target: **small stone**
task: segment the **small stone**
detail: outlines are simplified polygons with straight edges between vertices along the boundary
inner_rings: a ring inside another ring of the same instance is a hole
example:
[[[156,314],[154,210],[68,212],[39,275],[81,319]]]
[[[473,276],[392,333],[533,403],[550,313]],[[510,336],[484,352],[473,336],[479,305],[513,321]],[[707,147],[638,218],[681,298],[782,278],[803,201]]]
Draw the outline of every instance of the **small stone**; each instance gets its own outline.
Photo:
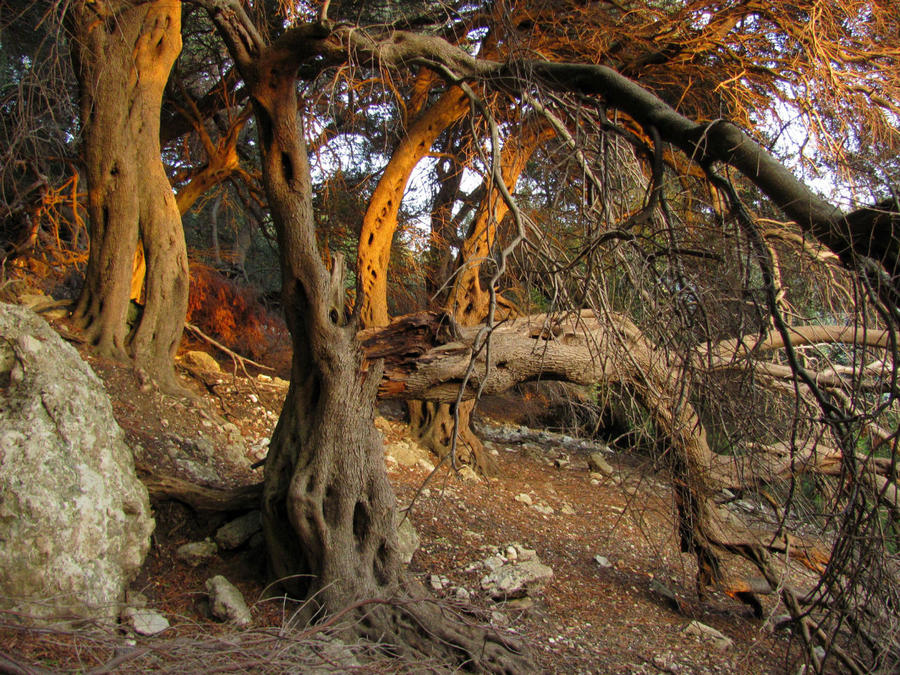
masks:
[[[192,350],[185,353],[182,358],[182,363],[190,369],[205,372],[220,372],[221,369],[218,363],[212,356],[205,352],[196,350]]]
[[[456,587],[454,590],[454,595],[457,600],[464,601],[469,601],[471,598],[471,594],[466,588],[462,587]]]
[[[509,620],[507,616],[503,613],[495,610],[491,612],[491,621],[492,625],[499,626],[504,626],[508,624]]]
[[[127,607],[122,613],[122,619],[135,633],[145,636],[153,636],[169,628],[170,624],[166,618],[160,614],[154,611],[141,608]]]
[[[429,473],[435,471],[435,466],[429,460],[422,458],[417,461],[416,464],[417,467]]]
[[[612,565],[609,560],[605,556],[597,555],[593,557],[595,561],[600,567],[607,568],[611,567]]]
[[[403,564],[407,564],[411,561],[414,554],[419,547],[420,543],[419,537],[409,517],[403,518],[397,532],[398,538],[398,544],[400,559]]]
[[[703,639],[712,641],[716,648],[722,651],[729,649],[733,646],[733,641],[716,629],[693,619],[683,630],[687,635],[694,635]]]
[[[537,558],[537,553],[535,550],[526,548],[520,544],[513,544],[513,545],[517,552],[520,561],[526,561],[533,560]]]
[[[527,494],[523,493],[519,493],[521,494],[516,495],[514,499],[518,502],[531,506],[533,502],[532,498]]]
[[[461,480],[468,483],[476,483],[481,482],[481,478],[478,475],[473,468],[467,465],[463,465],[458,471],[458,475]]]
[[[535,603],[533,599],[527,596],[521,598],[517,598],[510,600],[506,603],[506,607],[513,610],[524,611],[533,607]]]
[[[601,452],[594,452],[589,456],[588,461],[589,470],[600,474],[603,476],[612,476],[615,474],[615,470],[609,463]]]
[[[575,510],[569,503],[564,503],[560,509],[561,513],[565,515],[577,515]]]
[[[215,536],[216,543],[223,549],[229,550],[237,548],[249,540],[256,532],[260,531],[262,527],[261,518],[261,512],[258,510],[254,510],[226,524],[218,529]]]
[[[511,545],[506,547],[505,551],[505,555],[508,561],[516,561],[519,556],[516,547]]]
[[[217,553],[218,549],[217,544],[208,540],[203,541],[191,542],[178,547],[175,553],[177,559],[184,562],[192,567],[196,567],[209,561]]]
[[[512,565],[505,565],[482,579],[482,588],[490,593],[495,598],[516,598],[538,591],[543,587],[544,583],[553,577],[553,570],[537,560],[532,560]]]
[[[245,627],[251,623],[251,614],[240,591],[223,576],[218,575],[206,581],[206,588],[209,594],[210,611],[215,618],[225,621],[230,621],[240,627]]]
[[[530,507],[534,510],[545,515],[550,515],[555,512],[553,508],[548,505],[544,504],[534,504]]]
[[[493,572],[499,569],[506,563],[500,556],[491,556],[484,561],[484,567]]]
[[[438,591],[443,590],[443,584],[441,578],[437,575],[433,574],[429,576],[429,584],[433,590]]]

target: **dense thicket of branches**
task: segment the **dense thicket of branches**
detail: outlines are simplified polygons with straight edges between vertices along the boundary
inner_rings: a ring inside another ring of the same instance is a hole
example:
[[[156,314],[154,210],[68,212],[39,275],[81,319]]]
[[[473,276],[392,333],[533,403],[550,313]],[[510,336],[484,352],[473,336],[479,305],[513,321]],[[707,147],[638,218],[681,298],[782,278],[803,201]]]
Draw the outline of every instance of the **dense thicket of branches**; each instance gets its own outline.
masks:
[[[600,416],[627,411],[631,442],[643,433],[672,476],[681,546],[697,558],[699,592],[710,582],[743,594],[727,563],[736,554],[754,563],[788,608],[810,664],[822,670],[832,658],[854,672],[896,668],[900,655],[897,607],[900,500],[897,481],[896,332],[900,308],[900,256],[897,147],[900,142],[900,13],[890,0],[853,0],[841,3],[595,2],[532,0],[522,3],[289,3],[205,0],[183,6],[183,49],[163,95],[161,150],[182,211],[209,261],[260,279],[254,251],[279,246],[283,301],[294,338],[293,386],[272,446],[265,501],[270,556],[276,574],[314,573],[293,592],[318,597],[325,609],[405,587],[393,550],[395,512],[370,420],[380,358],[385,360],[381,395],[426,400],[434,436],[455,461],[467,458],[446,425],[467,428],[467,401],[522,381],[561,379],[589,386]],[[58,162],[45,169],[47,152],[74,154],[70,139],[91,129],[60,117],[47,129],[46,102],[67,92],[28,99],[30,72],[61,61],[29,42],[4,36],[0,103],[4,111],[5,161],[1,176],[6,261],[27,254],[49,190],[71,174]],[[39,24],[50,36],[66,12],[92,12],[108,26],[134,7],[126,0],[71,1],[42,14],[26,2],[7,25]],[[738,493],[769,505],[751,528],[721,503]],[[410,615],[385,613],[368,626],[421,646],[422,633],[402,629]],[[816,588],[794,588],[788,570],[793,558],[820,573]],[[472,634],[444,626],[437,632],[473,659]],[[480,667],[516,667],[499,645]],[[338,454],[335,420],[344,426],[353,451]],[[345,285],[332,260],[357,258]],[[390,316],[420,309],[438,310],[389,324]],[[364,328],[366,361],[354,336]]]

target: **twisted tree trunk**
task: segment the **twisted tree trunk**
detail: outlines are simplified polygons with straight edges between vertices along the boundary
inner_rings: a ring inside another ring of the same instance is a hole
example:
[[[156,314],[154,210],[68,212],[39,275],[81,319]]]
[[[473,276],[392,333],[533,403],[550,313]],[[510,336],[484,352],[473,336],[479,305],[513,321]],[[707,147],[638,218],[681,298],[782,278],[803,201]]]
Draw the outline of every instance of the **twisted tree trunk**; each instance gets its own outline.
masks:
[[[345,320],[343,275],[326,270],[316,243],[307,148],[299,116],[296,76],[305,41],[319,36],[318,26],[308,26],[308,33],[292,35],[292,50],[266,44],[238,3],[209,0],[206,5],[245,81],[253,99],[262,158],[263,180],[278,236],[282,277],[282,296],[294,350],[290,388],[269,449],[262,502],[263,524],[272,575],[295,597],[306,599],[309,614],[332,613],[358,605],[358,631],[399,651],[428,656],[482,670],[509,672],[527,667],[527,662],[498,637],[448,619],[405,579],[398,554],[396,501],[385,471],[382,440],[374,425],[374,400],[381,377],[380,366],[367,367],[356,339],[356,320]],[[392,601],[388,603],[365,604],[373,598]]]
[[[161,160],[159,126],[162,94],[172,66],[181,49],[181,0],[153,0],[144,3],[79,1],[72,4],[66,18],[73,37],[73,56],[80,87],[83,148],[88,180],[88,209],[90,217],[91,243],[84,288],[75,311],[75,317],[100,355],[132,360],[165,389],[178,389],[172,360],[181,337],[188,296],[187,256],[180,215]],[[140,236],[147,265],[146,299],[142,313],[132,331],[127,325],[133,257]]]

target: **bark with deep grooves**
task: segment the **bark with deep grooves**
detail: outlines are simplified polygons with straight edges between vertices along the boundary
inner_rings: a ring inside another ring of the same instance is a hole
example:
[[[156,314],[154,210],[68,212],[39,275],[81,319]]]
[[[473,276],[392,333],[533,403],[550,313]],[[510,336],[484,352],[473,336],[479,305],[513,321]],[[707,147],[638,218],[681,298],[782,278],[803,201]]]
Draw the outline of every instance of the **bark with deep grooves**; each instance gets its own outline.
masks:
[[[381,374],[380,366],[366,367],[356,337],[356,323],[344,321],[341,276],[325,269],[316,243],[307,150],[300,120],[295,76],[299,62],[294,53],[266,45],[238,4],[212,1],[206,5],[239,68],[254,101],[262,159],[263,180],[278,236],[282,274],[282,296],[294,350],[290,387],[269,449],[261,511],[272,573],[292,595],[306,599],[309,612],[336,612],[367,598],[401,598],[397,604],[366,608],[357,626],[360,631],[399,650],[472,665],[478,669],[510,672],[526,667],[526,661],[483,632],[448,620],[426,603],[414,602],[405,586],[398,552],[396,503],[384,465],[382,440],[374,425],[374,401]]]
[[[187,304],[188,281],[186,249],[180,215],[160,157],[159,124],[162,94],[171,68],[181,49],[180,0],[156,0],[135,5],[108,3],[99,8],[95,3],[77,2],[72,5],[66,19],[73,36],[73,52],[80,88],[84,154],[88,180],[88,206],[91,230],[91,244],[84,288],[74,314],[99,354],[122,359],[130,357],[165,389],[178,389],[172,359],[180,341]],[[139,322],[130,336],[126,320],[129,303],[133,253],[141,235],[148,271],[146,302]],[[110,16],[99,16],[100,9],[110,12]]]

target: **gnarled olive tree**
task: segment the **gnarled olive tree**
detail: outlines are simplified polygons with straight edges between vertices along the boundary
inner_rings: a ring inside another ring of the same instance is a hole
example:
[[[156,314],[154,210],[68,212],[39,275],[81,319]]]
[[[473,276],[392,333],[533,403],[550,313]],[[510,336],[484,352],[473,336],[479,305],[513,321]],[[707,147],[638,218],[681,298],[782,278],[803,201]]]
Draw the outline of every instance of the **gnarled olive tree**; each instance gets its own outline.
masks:
[[[80,90],[83,154],[87,176],[91,242],[85,284],[74,315],[99,353],[116,358],[130,358],[163,388],[177,390],[172,360],[181,338],[188,294],[187,255],[179,210],[160,157],[159,126],[162,95],[172,66],[181,49],[181,4],[179,0],[156,0],[140,3],[116,0],[93,2],[79,0],[68,5],[66,16]],[[143,310],[132,329],[127,325],[134,253],[140,239],[148,272]]]

